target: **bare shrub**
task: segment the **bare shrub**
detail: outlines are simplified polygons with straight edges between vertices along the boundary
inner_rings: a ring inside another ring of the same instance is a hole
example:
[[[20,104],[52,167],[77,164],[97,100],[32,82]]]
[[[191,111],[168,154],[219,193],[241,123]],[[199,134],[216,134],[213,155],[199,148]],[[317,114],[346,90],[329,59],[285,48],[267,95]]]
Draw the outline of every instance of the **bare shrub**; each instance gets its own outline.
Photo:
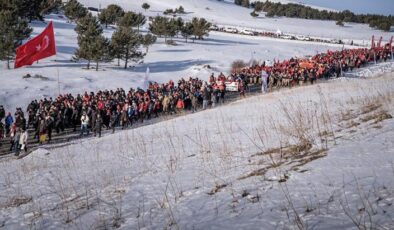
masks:
[[[231,65],[231,71],[234,72],[238,72],[240,71],[248,65],[242,60],[235,60]]]

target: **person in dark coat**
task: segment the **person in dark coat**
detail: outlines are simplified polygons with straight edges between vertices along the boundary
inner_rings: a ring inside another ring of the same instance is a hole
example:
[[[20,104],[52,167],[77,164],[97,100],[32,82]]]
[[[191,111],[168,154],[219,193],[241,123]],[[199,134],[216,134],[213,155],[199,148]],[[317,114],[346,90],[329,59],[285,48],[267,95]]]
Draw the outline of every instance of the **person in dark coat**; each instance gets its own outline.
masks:
[[[0,123],[5,116],[5,110],[3,106],[4,105],[0,105]]]
[[[56,133],[59,134],[61,130],[63,133],[65,128],[64,123],[64,117],[62,112],[61,110],[57,113],[56,118],[56,125],[55,123]]]
[[[98,135],[100,137],[101,137],[101,133],[103,121],[102,117],[99,111],[97,114],[96,112],[95,125],[94,132],[94,136],[96,136],[98,132]]]
[[[53,117],[51,117],[48,113],[45,119],[45,124],[48,137],[48,144],[52,139],[52,131],[54,127],[54,121]]]
[[[110,126],[112,129],[112,133],[113,133],[115,132],[115,128],[118,117],[118,116],[115,111],[114,111],[111,116],[110,119]]]

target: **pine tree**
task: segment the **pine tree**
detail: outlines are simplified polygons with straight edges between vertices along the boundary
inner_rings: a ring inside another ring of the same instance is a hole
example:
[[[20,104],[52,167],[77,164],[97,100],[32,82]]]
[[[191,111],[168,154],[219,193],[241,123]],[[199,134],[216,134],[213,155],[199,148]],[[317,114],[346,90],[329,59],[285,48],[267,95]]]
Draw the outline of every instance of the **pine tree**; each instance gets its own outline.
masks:
[[[110,45],[110,41],[103,36],[101,34],[91,45],[91,49],[92,59],[96,64],[96,71],[98,71],[99,66],[99,62],[106,62],[112,60],[109,49]]]
[[[173,18],[172,17],[166,25],[166,36],[170,37],[170,41],[172,41],[172,38],[175,37],[178,31],[178,20]]]
[[[186,44],[187,42],[189,37],[192,36],[193,32],[193,24],[190,22],[186,22],[188,23],[185,23],[183,27],[181,29],[181,35],[185,38]]]
[[[182,18],[180,17],[178,17],[176,21],[176,34],[179,34],[181,31],[185,23],[184,22]]]
[[[128,63],[131,60],[136,62],[144,57],[144,54],[140,50],[142,42],[142,35],[138,34],[136,31],[129,27],[119,27],[112,35],[111,43],[111,47],[116,50],[120,58],[124,60],[125,62],[124,68],[127,69]]]
[[[87,65],[87,69],[91,68],[90,67],[90,61],[98,61],[97,55],[101,55],[104,50],[106,50],[105,47],[101,47],[100,45],[104,45],[102,33],[103,31],[97,18],[92,16],[90,13],[86,16],[81,18],[77,21],[77,25],[75,29],[78,35],[77,39],[79,47],[75,53],[75,58],[79,60],[79,59],[83,59],[88,61]],[[107,56],[109,55],[104,55]]]
[[[179,6],[179,8],[175,9],[175,13],[182,14],[186,13],[185,12],[183,6]]]
[[[137,31],[139,34],[139,28],[146,23],[146,17],[142,14],[141,13],[137,14],[131,11],[124,14],[123,17],[119,18],[117,25],[123,27],[137,27]]]
[[[62,0],[43,0],[40,6],[40,13],[41,15],[45,15],[54,12],[58,12],[60,9],[62,5]]]
[[[145,11],[146,12],[150,7],[151,6],[147,3],[143,3],[142,6],[142,7]]]
[[[10,69],[10,62],[14,57],[16,48],[21,45],[23,40],[28,38],[33,30],[29,26],[27,21],[23,19],[14,13],[15,9],[13,11],[11,6],[8,10],[4,10],[0,11],[0,60],[7,60],[7,68]]]
[[[37,19],[43,21],[43,16],[39,13],[41,13],[41,6],[43,2],[43,0],[19,0],[18,2],[17,0],[18,13],[20,16],[26,19],[30,22],[33,20]]]
[[[102,24],[105,24],[106,29],[108,25],[108,24],[112,24],[114,23],[120,18],[124,15],[124,10],[119,6],[115,4],[111,4],[106,8],[103,9],[100,13],[98,18]]]
[[[165,36],[165,42],[168,34],[167,29],[167,24],[169,24],[169,22],[168,18],[160,16],[156,16],[150,24],[149,26],[149,30],[154,34],[160,37]]]
[[[143,45],[146,49],[146,53],[148,53],[149,46],[153,45],[156,42],[157,38],[157,37],[149,33],[144,36],[143,37],[142,43]]]
[[[88,15],[88,10],[81,4],[76,0],[70,0],[65,4],[64,9],[65,15],[69,20],[74,21],[84,17],[87,15]]]
[[[196,18],[196,17],[192,19],[193,30],[193,34],[196,40],[197,39],[202,40],[204,36],[208,36],[209,34],[211,23],[207,22],[204,18]]]

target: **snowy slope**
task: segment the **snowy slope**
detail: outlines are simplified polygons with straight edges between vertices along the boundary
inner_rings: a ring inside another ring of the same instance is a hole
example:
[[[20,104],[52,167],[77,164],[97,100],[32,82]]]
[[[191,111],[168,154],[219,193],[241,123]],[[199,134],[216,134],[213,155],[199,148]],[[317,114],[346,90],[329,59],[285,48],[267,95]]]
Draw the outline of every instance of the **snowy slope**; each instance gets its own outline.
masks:
[[[83,62],[79,63],[71,62],[72,57],[77,46],[77,36],[74,30],[74,25],[67,23],[64,18],[59,18],[59,14],[47,17],[47,21],[52,20],[54,24],[58,56],[51,57],[29,67],[8,70],[4,68],[0,70],[0,104],[5,105],[8,110],[14,110],[16,106],[26,107],[31,100],[57,96],[60,88],[60,93],[82,93],[86,91],[96,91],[104,89],[114,89],[121,87],[127,89],[131,87],[142,87],[146,69],[149,65],[150,71],[150,77],[151,81],[165,82],[171,79],[176,80],[182,77],[187,78],[191,76],[207,79],[212,72],[217,73],[221,72],[228,73],[232,62],[237,59],[241,59],[247,62],[252,59],[260,60],[287,59],[297,56],[312,55],[318,52],[325,52],[329,49],[334,50],[342,49],[342,45],[336,45],[279,40],[267,38],[243,36],[212,32],[208,38],[203,41],[185,43],[183,38],[176,39],[177,46],[169,46],[164,44],[164,39],[158,39],[158,42],[151,47],[142,65],[125,70],[114,63],[101,64],[100,71],[86,70]],[[46,25],[40,22],[33,22],[34,31],[33,36],[42,31]],[[22,76],[29,74],[40,74],[47,78],[46,80],[32,78],[23,80]],[[109,29],[105,31],[106,36],[110,37],[113,30]],[[60,85],[56,82],[59,74]],[[203,67],[209,65],[210,69]]]
[[[285,33],[299,34],[327,38],[341,39],[362,40],[369,41],[374,34],[377,37],[383,36],[388,41],[393,32],[389,33],[369,28],[369,26],[364,24],[346,23],[346,26],[342,27],[337,26],[334,21],[307,20],[303,19],[277,18],[266,18],[262,16],[256,19],[250,16],[252,10],[242,7],[236,5],[230,1],[204,0],[135,0],[131,1],[125,0],[120,0],[115,2],[110,0],[81,0],[86,6],[105,7],[106,5],[115,3],[127,10],[132,10],[146,14],[146,15],[155,16],[162,13],[165,9],[171,8],[175,8],[182,5],[187,13],[184,18],[189,19],[193,17],[203,17],[212,22],[221,25],[242,26],[257,29],[275,32],[279,29]],[[145,2],[149,3],[151,7],[149,11],[145,13],[141,6]],[[288,1],[280,1],[285,3]]]
[[[46,150],[39,150],[22,160],[1,161],[0,188],[0,225],[10,229],[38,228],[55,229],[94,229],[101,228],[142,229],[290,229],[300,226],[318,229],[356,228],[353,218],[357,223],[388,228],[393,225],[393,206],[394,119],[380,119],[380,114],[394,113],[393,100],[394,77],[392,72],[384,76],[364,80],[356,79],[342,79],[329,83],[286,90],[243,100],[227,106],[128,131],[121,132],[99,139],[80,140],[61,148]],[[301,135],[311,142],[312,149],[301,154],[290,152],[285,148],[280,152],[267,150],[294,144],[302,149],[298,142]]]

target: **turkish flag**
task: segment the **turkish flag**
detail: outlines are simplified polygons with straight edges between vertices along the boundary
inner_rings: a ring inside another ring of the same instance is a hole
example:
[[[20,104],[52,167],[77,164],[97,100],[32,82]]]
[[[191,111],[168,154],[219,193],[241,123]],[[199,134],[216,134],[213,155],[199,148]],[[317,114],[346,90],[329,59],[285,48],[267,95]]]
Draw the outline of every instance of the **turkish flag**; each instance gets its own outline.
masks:
[[[18,68],[27,65],[31,65],[32,63],[41,59],[49,57],[56,54],[56,49],[54,33],[53,27],[53,23],[51,21],[43,32],[27,42],[16,49],[16,56],[14,68]]]

